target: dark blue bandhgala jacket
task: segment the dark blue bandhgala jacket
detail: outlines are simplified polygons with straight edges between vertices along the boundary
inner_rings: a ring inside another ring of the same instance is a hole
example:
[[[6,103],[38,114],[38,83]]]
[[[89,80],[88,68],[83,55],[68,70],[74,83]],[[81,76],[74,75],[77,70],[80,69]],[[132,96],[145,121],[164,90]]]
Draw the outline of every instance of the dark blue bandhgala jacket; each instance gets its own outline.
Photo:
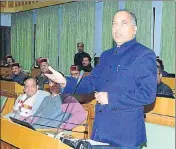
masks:
[[[92,71],[89,76],[84,77],[81,81],[77,89],[77,93],[90,93],[94,91],[103,92],[108,92],[108,105],[103,105],[97,104],[96,106],[94,123],[92,135],[92,139],[95,140],[109,143],[114,146],[123,146],[132,147],[140,145],[142,143],[146,142],[146,134],[145,127],[143,110],[145,105],[153,103],[155,99],[156,94],[157,82],[157,76],[156,57],[153,51],[139,43],[134,39],[129,41],[118,47],[113,48],[102,53],[100,58],[100,62]],[[67,85],[64,90],[65,93],[72,93],[76,85],[76,80],[72,78],[67,78]]]

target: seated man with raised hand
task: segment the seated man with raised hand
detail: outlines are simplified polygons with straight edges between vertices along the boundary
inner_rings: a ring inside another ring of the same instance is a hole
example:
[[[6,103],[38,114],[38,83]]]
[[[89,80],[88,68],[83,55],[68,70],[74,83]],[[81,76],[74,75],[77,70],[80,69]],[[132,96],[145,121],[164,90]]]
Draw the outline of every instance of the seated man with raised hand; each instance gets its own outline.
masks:
[[[157,66],[157,96],[166,96],[174,98],[173,92],[171,88],[169,86],[165,84],[161,81],[162,77],[162,71],[160,66]]]
[[[27,77],[24,81],[24,90],[25,94],[20,95],[17,99],[14,106],[12,111],[3,117],[7,118],[12,117],[13,117],[20,120],[23,120],[32,115],[34,115],[42,101],[43,101],[44,97],[48,96],[51,94],[45,91],[38,90],[37,80],[35,78],[31,77]]]
[[[34,128],[59,128],[59,132],[66,130],[70,130],[82,123],[86,118],[86,113],[83,107],[75,98],[70,95],[60,95],[60,88],[58,84],[53,82],[49,80],[49,86],[51,94],[50,96],[45,97],[36,113],[34,114],[33,119],[31,122]]]

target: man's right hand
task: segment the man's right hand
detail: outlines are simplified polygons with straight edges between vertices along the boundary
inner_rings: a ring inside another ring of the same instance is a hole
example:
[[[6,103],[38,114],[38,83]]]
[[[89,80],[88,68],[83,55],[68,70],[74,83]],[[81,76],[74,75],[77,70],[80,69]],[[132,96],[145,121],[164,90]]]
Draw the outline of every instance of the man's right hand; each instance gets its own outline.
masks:
[[[66,78],[60,73],[55,70],[50,66],[47,68],[49,69],[51,73],[50,74],[46,73],[44,75],[54,82],[61,84],[62,84],[62,87],[65,87],[66,85]]]

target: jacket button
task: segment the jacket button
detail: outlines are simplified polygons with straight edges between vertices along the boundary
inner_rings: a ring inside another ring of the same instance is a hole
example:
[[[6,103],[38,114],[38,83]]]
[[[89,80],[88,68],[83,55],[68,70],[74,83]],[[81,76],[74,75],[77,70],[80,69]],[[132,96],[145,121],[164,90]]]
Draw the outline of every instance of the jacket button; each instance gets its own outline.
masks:
[[[102,111],[102,109],[98,111],[101,113]]]
[[[114,111],[117,111],[119,109],[116,107],[111,109]]]
[[[106,80],[106,83],[108,83],[108,80]]]
[[[109,68],[112,68],[111,64],[110,66],[109,64]]]

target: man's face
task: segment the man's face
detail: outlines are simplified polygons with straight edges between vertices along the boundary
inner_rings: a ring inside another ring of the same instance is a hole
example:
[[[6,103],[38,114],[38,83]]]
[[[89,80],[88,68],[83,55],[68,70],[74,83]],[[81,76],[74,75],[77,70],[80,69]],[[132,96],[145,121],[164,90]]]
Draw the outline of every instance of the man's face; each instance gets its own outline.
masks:
[[[84,57],[82,61],[82,65],[84,66],[88,66],[90,63],[89,59],[86,57]]]
[[[84,51],[84,47],[83,44],[78,44],[77,46],[78,52],[83,52]]]
[[[20,72],[21,70],[22,69],[17,66],[13,66],[12,68],[12,72],[14,75],[18,75]]]
[[[114,17],[112,24],[112,34],[114,41],[118,44],[116,45],[121,45],[126,42],[132,40],[135,36],[137,29],[137,27],[133,25],[132,20],[132,18],[130,14],[124,11],[120,11],[122,12],[117,12]]]
[[[49,81],[49,85],[50,91],[53,95],[53,92],[55,94],[59,94],[60,93],[60,89],[59,84],[54,82],[50,80]]]
[[[71,76],[74,78],[79,78],[80,72],[78,71],[70,71]]]
[[[24,92],[28,95],[26,96],[31,97],[36,94],[38,89],[38,85],[36,83],[34,79],[29,79],[25,81],[24,86]]]
[[[7,58],[7,64],[12,64],[12,58]]]
[[[162,75],[160,71],[159,72],[159,68],[157,68],[157,82],[158,84],[161,83]]]
[[[40,65],[40,69],[42,73],[45,73],[49,71],[48,68],[49,64],[46,62],[42,62]]]

